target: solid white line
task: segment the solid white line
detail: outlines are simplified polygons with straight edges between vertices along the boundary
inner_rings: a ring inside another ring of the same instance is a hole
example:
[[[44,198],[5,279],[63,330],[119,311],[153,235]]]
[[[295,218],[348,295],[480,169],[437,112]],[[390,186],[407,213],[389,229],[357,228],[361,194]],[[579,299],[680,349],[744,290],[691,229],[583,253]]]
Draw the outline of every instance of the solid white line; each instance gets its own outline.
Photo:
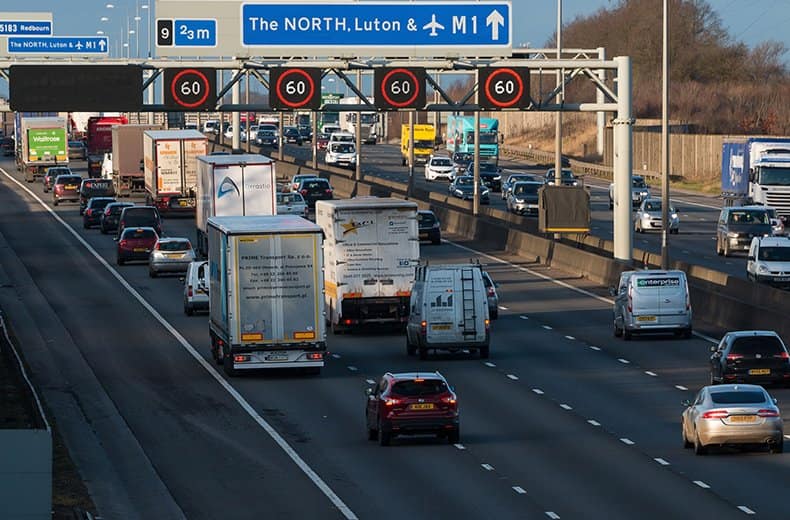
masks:
[[[497,366],[494,363],[490,362],[485,362],[484,364],[488,367],[493,368]]]
[[[313,483],[333,504],[348,520],[359,518],[288,443],[249,403],[232,385],[217,372],[179,331],[174,327],[114,268],[81,236],[61,217],[28,188],[0,167],[0,172],[26,192],[32,197],[81,244],[98,262],[106,268],[109,272],[178,342],[208,373],[275,442]]]
[[[753,515],[757,513],[748,507],[743,505],[740,506],[737,508],[746,514],[751,515]]]
[[[696,480],[692,482],[703,489],[710,489],[710,486],[704,482],[699,480]]]
[[[596,426],[601,426],[601,425],[598,421],[591,419],[590,418],[587,422],[592,425],[598,427]]]
[[[663,458],[654,458],[655,461],[661,465],[666,466],[671,464]]]
[[[597,351],[601,351],[601,348],[596,346],[589,346],[590,349]]]
[[[618,361],[624,364],[628,364],[631,362],[623,358],[618,358]]]
[[[485,464],[481,464],[482,468],[488,471],[492,471],[494,469],[493,466],[483,463]]]
[[[560,516],[554,512],[550,511],[545,512],[545,514],[553,520],[559,520],[560,518]]]
[[[347,366],[348,370],[352,371],[356,371],[358,370],[357,367],[353,366]]]
[[[507,377],[512,380],[517,381],[519,378],[515,375],[511,374],[507,374]]]
[[[539,395],[543,395],[544,393],[545,392],[538,388],[533,388],[532,390],[535,394]]]
[[[675,385],[675,388],[682,391],[687,391],[688,389],[688,388],[682,385]]]
[[[636,444],[631,440],[627,438],[620,438],[620,441],[627,445],[632,445]]]
[[[376,384],[375,381],[370,379],[366,379],[366,383],[370,385],[374,385]]]
[[[562,403],[562,404],[558,405],[565,410],[572,410],[572,407],[566,404]]]
[[[528,320],[529,319],[528,316],[523,315],[519,315],[520,319],[524,320]]]
[[[566,335],[565,338],[569,340],[575,340],[576,338],[574,336]]]
[[[645,371],[645,374],[650,376],[653,377],[657,377],[657,374],[651,371]]]
[[[454,448],[455,447],[459,450],[464,450],[466,449],[464,445],[459,443],[460,444],[454,444]]]
[[[516,493],[521,494],[526,494],[526,492],[522,487],[518,486],[513,486],[512,488]]]
[[[551,326],[545,325],[542,326],[542,327],[547,330],[553,330]]]

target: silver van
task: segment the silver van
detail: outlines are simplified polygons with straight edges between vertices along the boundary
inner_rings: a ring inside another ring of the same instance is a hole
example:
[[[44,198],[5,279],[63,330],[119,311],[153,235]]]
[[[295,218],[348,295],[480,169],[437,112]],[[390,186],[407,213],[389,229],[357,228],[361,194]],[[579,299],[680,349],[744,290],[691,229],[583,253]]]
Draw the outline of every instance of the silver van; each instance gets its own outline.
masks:
[[[609,290],[615,298],[614,307],[614,336],[630,340],[633,334],[671,332],[689,339],[692,333],[692,311],[689,297],[687,277],[683,271],[646,270],[642,271],[626,271],[621,274],[618,286]]]
[[[490,329],[489,306],[482,270],[479,264],[447,264],[443,265],[424,265],[416,267],[415,278],[411,294],[406,343],[408,355],[413,355],[418,352],[420,359],[425,359],[429,350],[446,350],[452,352],[464,350],[477,351],[481,358],[489,358]]]

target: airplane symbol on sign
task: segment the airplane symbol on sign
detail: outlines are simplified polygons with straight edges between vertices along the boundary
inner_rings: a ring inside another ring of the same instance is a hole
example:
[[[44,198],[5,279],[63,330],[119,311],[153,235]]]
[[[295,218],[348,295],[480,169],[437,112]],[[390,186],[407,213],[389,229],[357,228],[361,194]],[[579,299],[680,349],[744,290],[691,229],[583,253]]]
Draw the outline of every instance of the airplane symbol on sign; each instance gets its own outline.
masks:
[[[430,29],[431,31],[428,36],[434,37],[438,36],[437,29],[443,30],[446,28],[437,22],[435,14],[432,14],[432,18],[430,22],[423,26],[423,29]]]

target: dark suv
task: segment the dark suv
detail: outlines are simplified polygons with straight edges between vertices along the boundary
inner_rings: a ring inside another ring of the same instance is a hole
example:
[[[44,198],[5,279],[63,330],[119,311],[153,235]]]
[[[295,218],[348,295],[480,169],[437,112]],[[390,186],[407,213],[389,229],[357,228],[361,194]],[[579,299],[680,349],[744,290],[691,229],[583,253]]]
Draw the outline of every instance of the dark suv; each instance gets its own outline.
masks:
[[[115,194],[113,183],[111,179],[83,179],[79,189],[80,216],[82,215],[89,199],[96,197],[113,197]]]
[[[328,180],[321,178],[310,178],[302,180],[297,190],[302,194],[309,208],[314,208],[317,200],[333,200],[333,191]]]
[[[770,216],[767,208],[751,207],[740,207],[735,206],[722,208],[717,224],[716,251],[718,255],[730,256],[733,251],[748,251],[753,237],[770,236],[773,232]]]
[[[710,360],[710,384],[729,383],[746,383],[763,384],[767,383],[790,384],[790,356],[784,344],[775,331],[736,331],[725,334],[718,346],[711,347],[712,354]]]
[[[59,175],[56,177],[52,187],[53,191],[53,205],[56,206],[61,202],[69,201],[74,202],[79,202],[79,187],[82,181],[82,177],[78,175],[69,174],[67,175]]]
[[[430,240],[432,244],[437,245],[441,243],[441,230],[440,223],[433,211],[427,210],[420,210],[418,213],[418,220],[419,240]]]
[[[115,199],[111,197],[92,197],[87,201],[85,209],[82,213],[83,219],[83,226],[86,230],[93,226],[100,224],[101,218],[106,207],[111,203],[115,202]]]
[[[126,227],[150,227],[154,229],[158,236],[162,236],[161,217],[156,207],[150,206],[135,206],[126,207],[122,210],[118,222],[118,229],[117,236],[120,236],[123,231]]]
[[[366,421],[369,440],[378,440],[381,446],[388,446],[393,436],[432,433],[448,439],[451,444],[457,444],[460,440],[460,425],[457,396],[444,378],[439,372],[425,373],[388,373],[382,377],[374,388],[367,389]]]
[[[114,202],[107,205],[104,209],[99,222],[101,233],[104,234],[117,230],[121,212],[128,207],[134,206],[134,204],[129,202]]]

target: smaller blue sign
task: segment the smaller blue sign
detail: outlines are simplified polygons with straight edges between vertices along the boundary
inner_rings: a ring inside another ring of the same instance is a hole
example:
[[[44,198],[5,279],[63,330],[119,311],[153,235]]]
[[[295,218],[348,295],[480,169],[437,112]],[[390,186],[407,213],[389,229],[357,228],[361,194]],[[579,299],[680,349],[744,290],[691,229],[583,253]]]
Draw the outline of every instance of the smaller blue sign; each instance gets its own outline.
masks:
[[[107,54],[109,49],[109,44],[108,37],[102,36],[90,36],[88,37],[9,37],[7,47],[8,53],[29,54],[47,54],[51,53],[62,54],[85,54],[92,55]]]
[[[0,36],[16,36],[20,35],[43,36],[47,36],[52,35],[52,21],[32,21],[0,20]]]
[[[174,45],[178,47],[215,47],[217,44],[217,22],[213,19],[176,19],[174,22]]]

